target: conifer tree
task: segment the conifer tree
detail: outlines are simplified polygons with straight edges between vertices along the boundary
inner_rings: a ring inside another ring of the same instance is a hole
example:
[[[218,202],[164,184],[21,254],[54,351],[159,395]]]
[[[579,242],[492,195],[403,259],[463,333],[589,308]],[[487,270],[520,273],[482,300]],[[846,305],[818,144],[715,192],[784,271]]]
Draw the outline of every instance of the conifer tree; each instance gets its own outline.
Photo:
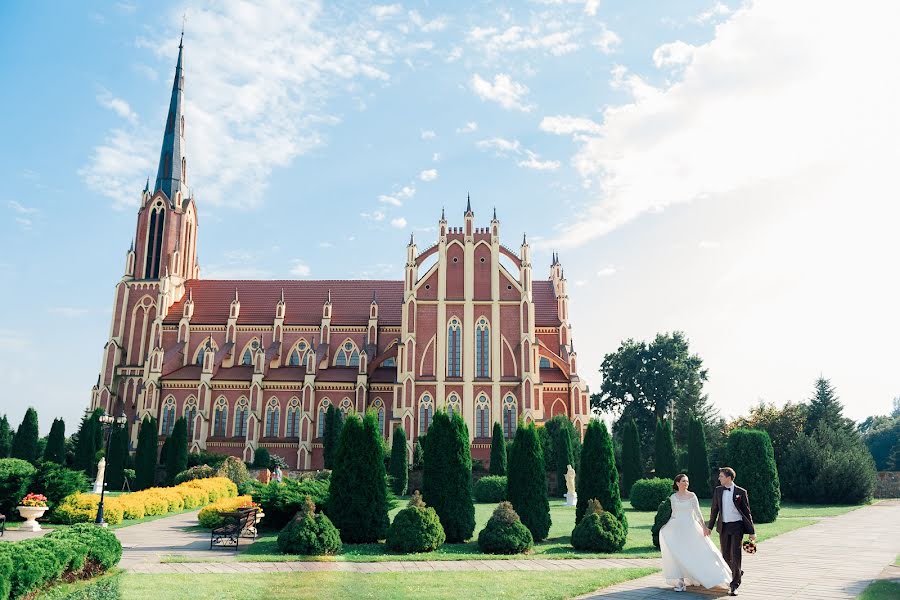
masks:
[[[349,415],[343,425],[334,459],[334,464],[331,477],[327,512],[330,519],[340,532],[342,541],[346,543],[374,543],[386,536],[389,525],[387,480],[384,465],[383,447],[375,413],[369,410],[362,421],[357,415]]]
[[[33,463],[37,462],[38,454],[38,418],[37,413],[33,407],[29,407],[26,411],[22,421],[13,438],[11,453],[11,458],[18,458]]]
[[[332,469],[334,464],[334,460],[341,433],[343,423],[342,414],[334,405],[330,405],[326,411],[323,435],[323,455],[324,467],[327,469]]]
[[[138,437],[138,444],[135,459],[135,489],[139,490],[154,487],[157,463],[157,454],[158,426],[155,418],[148,416],[141,422]]]
[[[99,436],[102,432],[99,422],[99,416],[103,414],[103,410],[99,408],[84,417],[76,435],[77,441],[74,459],[74,468],[85,471],[89,478],[94,476],[96,472],[97,452],[103,447]]]
[[[11,430],[7,416],[4,414],[0,419],[0,459],[7,458],[10,456],[13,433]]]
[[[105,475],[108,491],[119,491],[123,489],[124,483],[124,471],[128,453],[128,436],[127,425],[123,426],[115,424],[110,434],[109,455],[106,459],[106,475]]]
[[[810,403],[804,430],[807,434],[811,434],[822,423],[835,430],[848,430],[852,428],[852,422],[848,424],[848,420],[843,417],[842,412],[843,408],[834,388],[828,379],[819,376],[815,383],[815,391]]]
[[[448,543],[461,543],[471,538],[475,527],[475,512],[472,497],[471,469],[472,465],[467,427],[457,412],[451,417],[439,410],[435,413],[425,441],[423,452],[423,483],[422,496],[427,505],[433,507],[438,514]]]
[[[63,418],[58,418],[53,421],[44,451],[42,460],[54,462],[61,465],[65,465],[65,424]]]
[[[395,428],[393,436],[390,463],[390,471],[393,493],[398,496],[406,495],[408,482],[408,473],[409,469],[408,460],[407,442],[405,430],[401,425]]]
[[[581,467],[577,480],[577,488],[576,525],[587,512],[588,503],[593,499],[598,500],[604,510],[614,515],[621,522],[627,534],[628,525],[622,505],[619,490],[619,480],[611,437],[604,422],[593,419],[588,425],[582,446]]]
[[[169,485],[173,485],[177,474],[183,471],[187,468],[188,451],[187,446],[187,424],[184,417],[181,417],[176,420],[171,434],[168,439],[169,446],[166,458],[166,478]]]
[[[675,451],[673,434],[670,422],[665,420],[659,419],[657,422],[657,427],[655,439],[655,474],[657,478],[669,479],[673,478],[677,473],[676,455]]]
[[[688,467],[687,472],[690,482],[690,488],[700,498],[712,498],[711,474],[703,422],[695,417],[691,419],[688,442]]]
[[[747,490],[747,498],[750,503],[754,521],[758,523],[768,523],[776,520],[780,507],[781,492],[779,478],[770,437],[766,431],[747,429],[737,429],[730,432],[727,441],[727,454],[730,465],[736,472],[736,483]]]
[[[495,422],[493,426],[492,435],[489,474],[502,476],[507,474],[507,455],[506,442],[503,435],[502,427],[500,423]]]
[[[574,470],[576,462],[575,463],[573,436],[574,430],[563,427],[558,429],[554,446],[556,458],[556,495],[562,497],[568,491],[565,482],[565,475],[568,469],[568,465],[572,465]]]
[[[547,538],[551,524],[551,520],[547,493],[546,470],[543,458],[543,452],[535,426],[532,423],[517,429],[515,440],[510,451],[507,480],[507,497],[521,521],[530,531],[535,542]],[[557,452],[558,457],[562,454]]]
[[[622,450],[622,486],[623,496],[628,497],[632,486],[636,481],[642,478],[644,470],[638,429],[636,421],[632,418],[626,420],[623,427],[622,436],[623,445]]]

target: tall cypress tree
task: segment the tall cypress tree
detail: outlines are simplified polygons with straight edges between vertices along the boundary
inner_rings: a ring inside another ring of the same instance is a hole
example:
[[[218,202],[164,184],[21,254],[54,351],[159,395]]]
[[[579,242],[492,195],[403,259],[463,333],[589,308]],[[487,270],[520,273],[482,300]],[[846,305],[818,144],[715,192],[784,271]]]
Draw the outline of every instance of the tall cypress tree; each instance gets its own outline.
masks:
[[[106,475],[107,489],[111,491],[118,491],[123,489],[124,485],[124,471],[128,453],[128,434],[127,425],[123,427],[117,424],[113,426],[110,438],[109,455],[106,460]]]
[[[505,439],[504,439],[502,427],[500,423],[495,422],[493,426],[492,435],[489,474],[502,476],[507,474],[507,452]]]
[[[323,433],[323,455],[324,467],[327,469],[332,469],[334,464],[334,460],[340,437],[343,424],[342,414],[335,406],[331,405],[326,411],[324,432]]]
[[[423,486],[422,495],[427,505],[433,507],[438,514],[448,543],[461,543],[471,538],[475,527],[475,512],[472,497],[471,471],[472,465],[469,440],[467,427],[457,412],[451,417],[442,411],[436,411],[424,444]]]
[[[101,438],[102,432],[99,422],[99,416],[103,414],[103,410],[98,408],[84,418],[76,435],[77,441],[74,459],[74,468],[85,471],[90,478],[96,474],[96,453],[103,447]]]
[[[563,427],[558,429],[554,446],[556,458],[556,495],[561,497],[565,495],[567,491],[565,480],[565,475],[570,464],[575,469],[575,461],[573,437],[573,430]]]
[[[398,496],[405,495],[407,491],[408,481],[408,473],[409,469],[408,460],[407,442],[405,430],[401,425],[395,428],[393,436],[390,463],[390,473],[393,493]]]
[[[158,435],[158,426],[155,418],[148,416],[141,422],[138,437],[138,444],[135,459],[135,489],[139,490],[153,487],[155,481],[157,461]]]
[[[65,424],[63,418],[58,418],[53,421],[46,445],[44,451],[43,460],[54,462],[61,465],[65,465]]]
[[[630,495],[630,490],[635,481],[642,478],[643,474],[643,461],[641,455],[641,448],[638,429],[636,422],[632,417],[624,422],[622,434],[622,490],[624,498]]]
[[[703,422],[694,416],[690,422],[688,444],[688,473],[691,484],[690,488],[700,498],[712,498],[711,474]]]
[[[535,542],[547,538],[551,524],[550,512],[547,492],[546,471],[541,444],[535,427],[533,423],[517,429],[515,440],[510,451],[507,481],[507,497],[524,525],[529,529]],[[557,446],[557,456],[561,455]]]
[[[7,458],[10,456],[13,434],[11,430],[7,416],[4,414],[0,419],[0,459]]]
[[[13,438],[11,453],[11,458],[18,458],[35,464],[38,457],[38,417],[34,407],[29,407],[26,411],[22,421]]]
[[[343,425],[335,457],[329,492],[327,513],[334,525],[340,530],[341,540],[346,543],[373,543],[385,538],[389,525],[387,497],[388,493],[381,438],[376,415],[370,410],[361,421],[357,415],[349,415]]]
[[[166,478],[169,485],[173,485],[177,474],[183,471],[187,468],[188,451],[187,446],[187,424],[184,417],[181,417],[176,420],[171,434],[168,440],[169,446],[166,458]]]
[[[754,520],[758,523],[769,523],[776,520],[780,507],[781,494],[779,478],[770,437],[767,432],[753,429],[735,429],[729,433],[727,441],[727,454],[730,465],[736,472],[736,483],[747,490],[747,498],[751,504]]]
[[[673,434],[670,422],[665,420],[659,419],[657,422],[657,427],[655,441],[655,473],[657,478],[673,478],[677,473],[676,455],[675,451]]]
[[[619,492],[619,479],[615,461],[612,439],[604,422],[593,419],[588,425],[582,446],[581,469],[577,479],[577,488],[576,525],[585,514],[590,500],[595,499],[599,501],[603,509],[617,517],[627,532],[628,526]]]

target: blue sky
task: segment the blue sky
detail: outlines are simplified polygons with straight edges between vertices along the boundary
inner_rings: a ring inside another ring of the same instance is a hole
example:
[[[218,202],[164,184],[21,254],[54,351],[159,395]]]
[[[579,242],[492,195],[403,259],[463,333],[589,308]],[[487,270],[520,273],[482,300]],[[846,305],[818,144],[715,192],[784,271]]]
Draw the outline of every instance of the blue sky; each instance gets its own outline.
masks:
[[[889,76],[898,49],[888,26],[898,15],[891,3],[863,2],[850,13],[828,3],[682,1],[678,3],[550,0],[506,3],[310,3],[249,0],[245,2],[4,3],[0,8],[3,93],[0,99],[4,185],[0,192],[0,273],[8,293],[0,295],[0,371],[4,384],[0,407],[17,424],[28,403],[38,406],[43,431],[57,414],[72,428],[88,400],[108,331],[113,287],[121,275],[144,179],[154,174],[184,13],[188,176],[200,209],[199,256],[202,276],[210,278],[400,278],[410,232],[423,247],[431,243],[441,207],[459,225],[468,192],[483,226],[496,206],[504,243],[516,249],[524,231],[535,245],[536,276],[549,274],[550,252],[558,249],[568,277],[580,369],[596,390],[600,360],[626,337],[650,338],[658,331],[683,329],[711,371],[707,391],[726,416],[738,415],[760,399],[779,403],[806,399],[819,373],[831,378],[853,418],[885,412],[900,392],[895,231],[899,216],[891,173],[897,165],[897,81]]]

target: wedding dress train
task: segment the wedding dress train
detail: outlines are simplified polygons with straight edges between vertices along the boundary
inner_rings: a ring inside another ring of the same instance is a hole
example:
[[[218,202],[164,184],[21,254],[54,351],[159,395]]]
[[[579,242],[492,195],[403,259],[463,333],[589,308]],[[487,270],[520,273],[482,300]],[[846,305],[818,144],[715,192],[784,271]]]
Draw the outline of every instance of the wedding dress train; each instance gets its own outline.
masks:
[[[661,530],[659,535],[662,558],[663,575],[669,585],[678,585],[683,578],[685,585],[701,585],[706,588],[729,585],[732,579],[731,570],[709,537],[704,536],[703,529],[699,522],[703,521],[696,495],[683,501],[675,494],[671,495],[672,517]]]

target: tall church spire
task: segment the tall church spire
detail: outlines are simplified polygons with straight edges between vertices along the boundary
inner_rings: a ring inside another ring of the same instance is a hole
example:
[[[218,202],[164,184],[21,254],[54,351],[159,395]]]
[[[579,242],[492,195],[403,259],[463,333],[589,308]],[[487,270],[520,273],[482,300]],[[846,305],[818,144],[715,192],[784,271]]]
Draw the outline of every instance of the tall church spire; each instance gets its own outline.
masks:
[[[172,203],[177,192],[181,191],[183,195],[187,194],[184,125],[183,109],[184,105],[183,41],[182,33],[177,61],[170,102],[154,191],[163,191]]]

